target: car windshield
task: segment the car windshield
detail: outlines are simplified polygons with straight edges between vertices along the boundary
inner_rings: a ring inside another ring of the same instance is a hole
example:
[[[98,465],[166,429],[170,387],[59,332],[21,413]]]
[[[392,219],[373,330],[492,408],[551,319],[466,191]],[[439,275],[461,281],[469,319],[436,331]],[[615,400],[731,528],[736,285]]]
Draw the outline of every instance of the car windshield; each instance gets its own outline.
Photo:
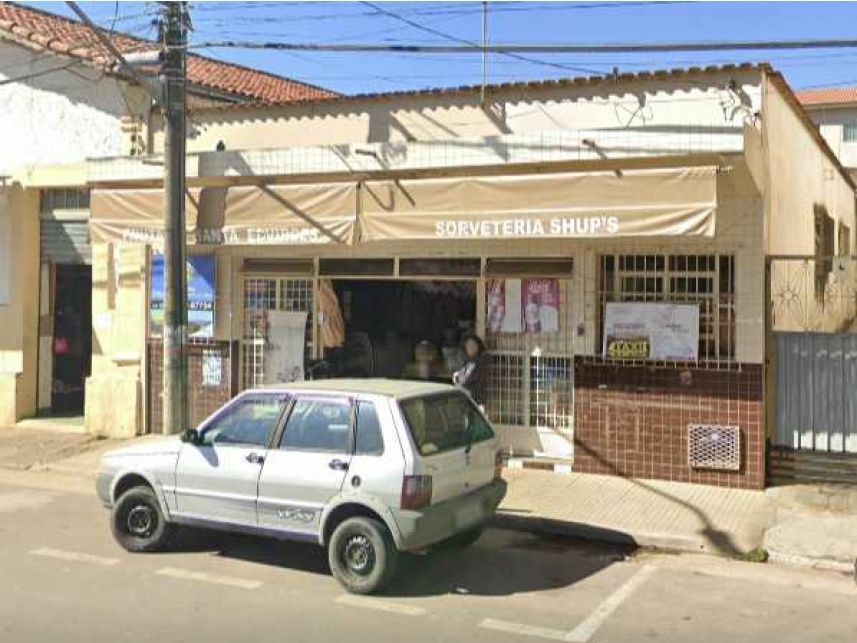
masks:
[[[415,445],[423,456],[461,448],[493,438],[494,433],[489,424],[471,399],[463,393],[454,392],[430,396],[410,398],[399,402]]]

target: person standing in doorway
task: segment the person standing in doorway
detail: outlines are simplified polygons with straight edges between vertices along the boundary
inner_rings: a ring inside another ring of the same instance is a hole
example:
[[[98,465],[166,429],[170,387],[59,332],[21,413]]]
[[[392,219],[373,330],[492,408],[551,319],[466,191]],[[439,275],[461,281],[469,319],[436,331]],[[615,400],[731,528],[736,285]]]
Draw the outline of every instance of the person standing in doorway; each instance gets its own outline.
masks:
[[[480,407],[484,407],[486,399],[488,379],[489,363],[484,343],[481,338],[475,335],[471,335],[464,341],[465,362],[464,366],[453,374],[453,383],[465,389]]]

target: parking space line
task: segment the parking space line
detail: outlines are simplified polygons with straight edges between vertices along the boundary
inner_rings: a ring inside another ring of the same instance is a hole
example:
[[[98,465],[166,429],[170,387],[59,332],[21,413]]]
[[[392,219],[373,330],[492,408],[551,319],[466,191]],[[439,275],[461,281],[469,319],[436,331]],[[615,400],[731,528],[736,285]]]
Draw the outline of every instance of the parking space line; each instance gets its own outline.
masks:
[[[164,576],[184,580],[188,580],[228,586],[243,589],[257,589],[264,584],[260,581],[234,577],[222,576],[171,567],[165,567],[155,572],[156,575]]]
[[[535,637],[552,640],[563,641],[567,640],[567,632],[562,630],[554,629],[487,618],[479,623],[479,627],[492,630],[518,635]]]
[[[378,599],[345,594],[336,599],[336,603],[349,606],[386,612],[410,616],[420,616],[426,613],[425,608],[384,601]]]
[[[50,548],[38,548],[30,551],[31,554],[35,555],[63,560],[103,566],[111,566],[119,563],[120,559],[99,556],[83,553]]]
[[[630,596],[654,573],[657,567],[646,565],[595,608],[593,612],[573,630],[569,632],[565,640],[575,643],[586,643],[590,639],[609,616]]]

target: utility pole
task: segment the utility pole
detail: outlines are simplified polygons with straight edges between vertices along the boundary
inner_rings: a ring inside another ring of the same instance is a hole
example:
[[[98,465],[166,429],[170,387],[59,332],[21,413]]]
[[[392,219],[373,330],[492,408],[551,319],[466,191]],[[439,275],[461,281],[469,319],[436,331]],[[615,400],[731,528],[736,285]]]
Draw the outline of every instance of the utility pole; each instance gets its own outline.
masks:
[[[186,104],[185,85],[185,56],[187,41],[187,2],[164,2],[162,7],[161,40],[165,48],[160,75],[163,97],[165,127],[164,194],[164,304],[163,361],[164,386],[163,395],[163,432],[167,434],[181,432],[189,428],[187,396],[187,305],[185,199]]]
[[[488,2],[485,0],[482,4],[482,80],[480,96],[482,105],[484,106],[486,101],[487,69],[488,63],[488,55],[486,50],[488,39]]]

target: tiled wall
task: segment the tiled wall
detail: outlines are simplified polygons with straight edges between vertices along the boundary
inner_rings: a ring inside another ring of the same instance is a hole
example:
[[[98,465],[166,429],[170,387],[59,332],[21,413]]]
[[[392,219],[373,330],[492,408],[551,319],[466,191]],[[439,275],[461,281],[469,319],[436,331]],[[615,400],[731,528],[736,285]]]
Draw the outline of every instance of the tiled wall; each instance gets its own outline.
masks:
[[[624,366],[604,363],[592,358],[577,358],[575,366],[575,442],[574,471],[690,482],[721,486],[760,489],[764,487],[764,443],[763,366],[754,364],[745,364],[730,370],[715,370]],[[687,431],[690,423],[738,425],[741,433],[741,468],[737,471],[692,470],[688,465]]]

